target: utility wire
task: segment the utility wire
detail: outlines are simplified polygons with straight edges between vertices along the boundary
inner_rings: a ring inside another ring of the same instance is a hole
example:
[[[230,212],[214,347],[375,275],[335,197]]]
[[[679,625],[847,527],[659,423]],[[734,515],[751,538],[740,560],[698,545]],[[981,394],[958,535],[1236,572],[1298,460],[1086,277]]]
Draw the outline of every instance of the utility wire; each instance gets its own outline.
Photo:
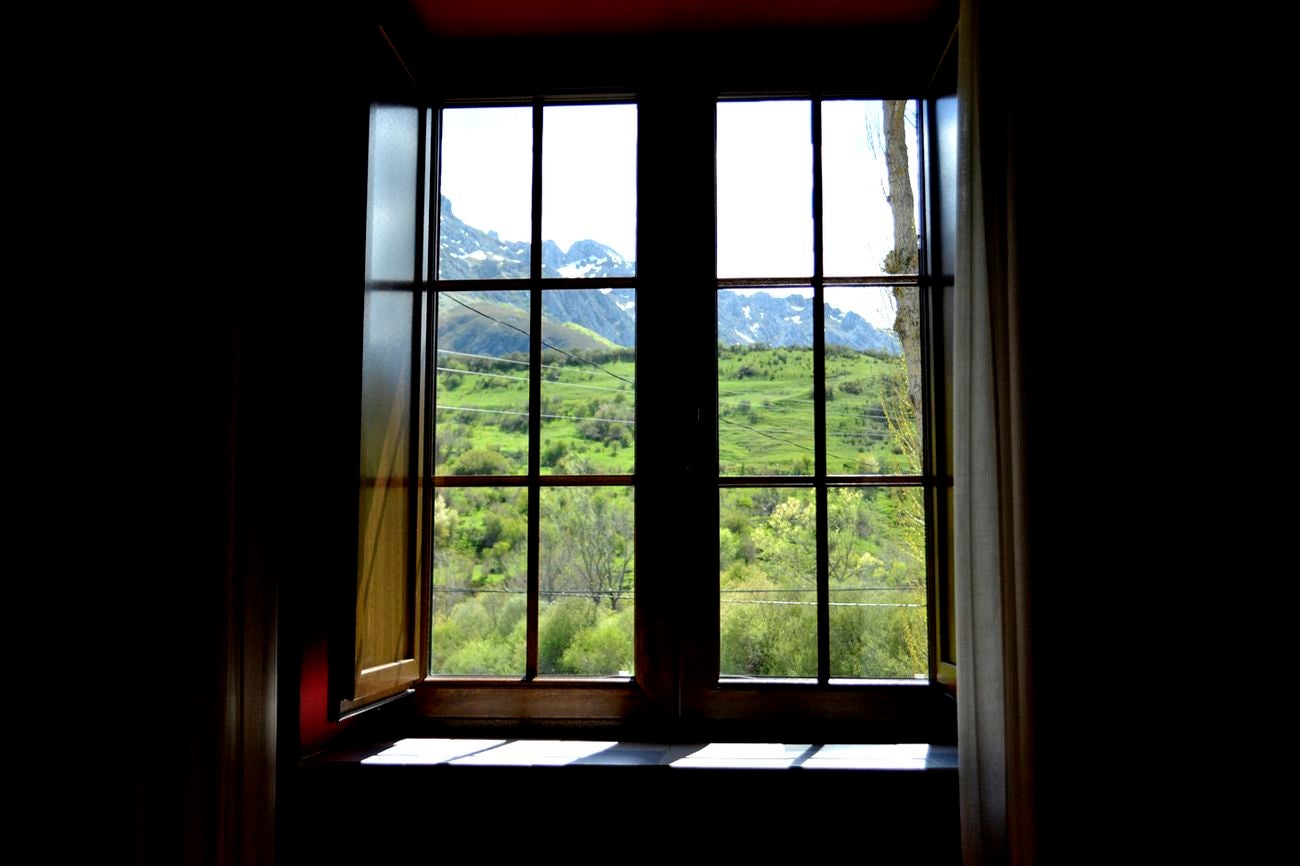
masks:
[[[827,414],[851,418],[860,418],[865,417],[876,421],[887,420],[888,416],[882,408],[869,406],[864,408],[859,412],[846,412],[827,409]],[[808,403],[815,403],[815,401],[789,397],[768,399],[763,402],[772,404],[793,402]],[[723,399],[731,400],[733,399],[748,400],[752,402],[752,398],[733,394],[720,396],[719,403],[721,408]],[[725,408],[733,409],[738,407],[739,403],[728,403]],[[759,403],[761,408],[764,403]]]
[[[531,339],[529,332],[517,326],[496,318],[463,302],[450,293],[440,293],[439,298],[444,297],[474,313],[496,323],[514,330]],[[542,345],[570,358],[590,365],[612,377],[631,385],[635,385],[634,381],[606,369],[600,365],[541,340]]]
[[[528,417],[530,413],[526,411],[495,409],[473,407],[451,406],[439,404],[435,406],[435,410],[474,412]],[[543,419],[553,419],[579,421],[594,421],[606,423],[614,423],[635,424],[635,420],[621,419],[608,419],[596,417],[571,416],[541,413],[539,417]]]
[[[806,588],[781,588],[759,589],[720,589],[719,593],[730,594],[777,593],[802,592],[816,592],[816,587]],[[834,592],[889,591],[912,592],[917,590],[908,587],[896,586],[861,586],[859,587],[829,587],[828,591]]]
[[[825,435],[848,439],[873,439],[876,441],[885,441],[887,434],[881,431],[845,432],[827,431]],[[805,431],[797,429],[781,428],[773,428],[769,427],[768,430],[774,433],[797,434]]]
[[[874,420],[887,420],[887,415],[882,407],[866,406],[860,411],[847,412],[837,411],[827,408],[827,414],[853,418],[868,417]],[[802,403],[815,403],[816,401],[793,397],[766,398],[763,402],[772,404],[795,402]],[[728,394],[720,397],[719,404],[724,399],[730,400],[735,399],[748,400],[752,402],[753,398],[742,395]],[[727,408],[734,408],[739,404],[728,404]]]
[[[528,376],[507,376],[503,373],[487,373],[473,369],[461,369],[457,367],[436,367],[438,373],[455,373],[459,376],[485,376],[489,378],[506,378],[514,382],[528,382]],[[583,387],[591,391],[608,391],[612,394],[627,394],[628,390],[623,387],[604,387],[600,385],[587,385],[582,382],[564,382],[557,380],[547,380],[541,385],[557,385],[565,387]]]
[[[749,430],[767,438],[807,451],[815,453],[815,449],[806,446],[780,437],[774,436],[749,425],[742,424],[723,417],[719,417],[719,421]],[[826,456],[833,457],[844,462],[855,462],[851,459],[828,451]]]
[[[843,606],[848,607],[883,607],[921,608],[926,605],[913,603],[885,602],[872,603],[862,602],[833,602],[826,602],[829,607]],[[720,603],[734,604],[794,606],[816,606],[818,602],[746,600],[740,600],[720,599]]]
[[[438,348],[436,353],[455,356],[468,357],[520,365],[529,366],[530,361],[482,354],[462,352]],[[567,365],[544,364],[540,364],[541,369],[560,370],[565,370],[569,369]]]
[[[543,388],[550,386],[557,386],[578,388],[623,394],[627,394],[627,389],[611,388],[574,382],[566,382],[558,380],[544,380],[543,384]]]
[[[435,587],[434,593],[465,594],[485,594],[489,593],[521,595],[527,595],[527,590],[496,589],[486,588],[443,588]],[[882,607],[923,608],[924,604],[892,602],[828,602],[828,606],[863,607]],[[735,600],[721,599],[721,603],[756,605],[817,606],[817,601],[787,601]],[[593,592],[584,591],[541,590],[538,594],[544,596],[593,597]],[[620,600],[634,600],[634,594],[629,591],[623,591],[617,594]],[[602,598],[610,598],[614,593],[602,592],[594,594]]]
[[[455,368],[437,366],[436,370],[442,372],[479,376],[516,381],[528,382],[530,378],[501,374],[497,374],[471,370],[462,370]]]
[[[558,590],[539,590],[539,594],[543,596],[566,596],[589,597],[597,595],[604,599],[616,594],[622,600],[634,600],[634,594],[633,590],[620,590],[597,592],[578,590],[574,591]],[[511,594],[526,595],[528,590],[520,590],[466,587],[434,587],[434,593],[454,593],[469,594],[490,593]]]
[[[528,382],[528,377],[513,376],[472,370],[438,366],[436,370],[444,373],[478,376],[515,381]],[[543,386],[560,386],[580,388],[614,393],[627,394],[627,389],[611,388],[580,383],[546,380]]]
[[[438,348],[436,353],[464,357],[469,357],[483,359],[528,366],[530,362],[526,360],[521,360],[497,356],[473,353],[462,352],[446,349]],[[542,368],[549,368],[551,365],[542,364]],[[555,369],[561,369],[559,366]]]

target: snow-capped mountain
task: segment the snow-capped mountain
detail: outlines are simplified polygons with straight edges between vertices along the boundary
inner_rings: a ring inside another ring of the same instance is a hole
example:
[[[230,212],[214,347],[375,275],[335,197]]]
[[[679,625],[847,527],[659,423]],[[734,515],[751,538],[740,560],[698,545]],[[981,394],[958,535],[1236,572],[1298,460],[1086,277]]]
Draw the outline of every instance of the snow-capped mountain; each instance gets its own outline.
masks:
[[[484,231],[465,223],[454,214],[451,201],[442,195],[439,249],[439,276],[443,279],[526,279],[529,275],[529,241],[502,240],[495,231]],[[565,252],[552,240],[544,241],[542,252],[542,278],[590,278],[635,276],[635,263],[627,260],[615,250],[594,240],[578,240]]]
[[[584,277],[573,288],[583,288],[582,281],[591,283],[591,291],[550,291],[543,293],[544,340],[566,348],[585,349],[634,345],[636,338],[636,290],[600,287],[600,277],[635,277],[635,263],[606,245],[590,239],[577,241],[566,251],[547,239],[542,246],[542,277],[547,278]],[[777,297],[761,291],[746,296],[729,290],[718,294],[718,340],[728,344],[765,344],[771,346],[812,346],[812,312],[810,299],[795,296]],[[442,196],[439,271],[441,279],[526,279],[529,274],[529,243],[503,240],[495,233],[467,225],[454,214],[450,200]],[[461,293],[455,297],[486,312],[497,307],[496,318],[511,321],[514,327],[484,325],[484,320],[462,306],[444,304],[440,314],[439,341],[441,346],[462,351],[527,351],[527,321],[528,293],[502,282],[501,291]],[[898,355],[900,347],[894,333],[876,328],[857,313],[825,305],[826,343]]]
[[[744,295],[731,291],[719,293],[718,310],[718,339],[727,345],[763,343],[772,346],[812,346],[812,299],[796,296],[776,297],[765,292]],[[843,345],[860,351],[873,350],[897,355],[902,350],[894,333],[876,328],[856,312],[840,310],[825,303],[824,316],[826,330],[825,343]]]
[[[543,241],[543,277],[558,276],[568,278],[635,277],[635,263],[624,260],[622,256],[611,248],[588,238],[574,242],[566,253],[553,241]]]

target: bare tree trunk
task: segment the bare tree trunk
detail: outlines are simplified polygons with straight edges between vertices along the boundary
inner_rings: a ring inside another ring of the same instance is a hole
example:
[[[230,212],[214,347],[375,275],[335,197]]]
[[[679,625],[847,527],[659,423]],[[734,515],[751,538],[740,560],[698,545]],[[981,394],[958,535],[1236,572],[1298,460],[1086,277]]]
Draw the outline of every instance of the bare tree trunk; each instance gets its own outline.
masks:
[[[883,100],[883,132],[889,187],[889,196],[894,228],[894,248],[885,257],[884,268],[887,274],[915,274],[918,269],[918,247],[914,197],[911,184],[905,115],[907,100]],[[922,404],[922,371],[919,293],[896,287],[894,291],[896,302],[896,318],[894,328],[901,345],[906,362],[908,394],[918,423],[916,433],[921,434]]]

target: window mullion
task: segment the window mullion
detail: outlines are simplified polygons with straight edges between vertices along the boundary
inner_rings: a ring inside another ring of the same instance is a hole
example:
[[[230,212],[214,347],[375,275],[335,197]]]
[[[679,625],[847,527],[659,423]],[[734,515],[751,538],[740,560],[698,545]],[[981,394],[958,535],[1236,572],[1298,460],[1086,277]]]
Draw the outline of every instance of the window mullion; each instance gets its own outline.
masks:
[[[420,191],[422,202],[417,247],[422,248],[417,273],[418,290],[415,308],[416,356],[422,369],[422,376],[415,379],[419,386],[419,395],[413,404],[412,418],[419,419],[414,438],[419,442],[419,461],[411,475],[423,481],[417,488],[420,504],[419,519],[416,524],[419,541],[416,577],[411,583],[416,596],[411,605],[416,617],[414,646],[421,676],[427,676],[431,668],[432,646],[430,629],[418,623],[432,620],[433,519],[435,490],[431,482],[435,469],[436,375],[437,294],[436,275],[437,235],[441,208],[431,209],[430,203],[437,195],[439,140],[439,110],[427,106],[424,111],[420,163],[423,175]]]
[[[818,683],[827,684],[830,676],[829,564],[826,440],[824,291],[821,141],[821,98],[813,97],[811,108],[813,241],[813,302],[812,331],[814,398],[814,441],[816,555]]]
[[[535,99],[533,105],[532,196],[530,274],[530,286],[528,452],[528,564],[527,569],[526,680],[535,680],[538,670],[540,594],[540,432],[542,333],[542,292],[540,286],[542,266],[542,138],[543,109],[541,99]]]
[[[917,277],[921,342],[924,370],[921,382],[923,415],[920,426],[922,476],[925,480],[924,507],[926,564],[926,614],[930,642],[927,673],[931,682],[939,681],[939,664],[952,656],[946,653],[946,631],[939,601],[940,580],[947,581],[948,492],[951,482],[946,485],[939,479],[951,476],[944,446],[948,414],[939,397],[944,393],[942,348],[934,338],[940,331],[935,326],[941,319],[943,287],[940,233],[930,229],[932,215],[929,211],[938,179],[938,164],[930,159],[931,152],[927,143],[933,134],[935,105],[932,99],[917,102],[917,135],[915,145],[918,161],[918,176],[922,181],[917,203],[919,234],[918,240]]]
[[[417,479],[421,470],[420,410],[424,369],[422,324],[423,320],[423,292],[425,283],[424,246],[421,241],[427,219],[425,186],[417,182],[415,192],[415,208],[411,299],[411,337],[408,417],[411,421],[411,432],[408,438],[406,479]],[[407,531],[406,576],[405,585],[407,609],[412,612],[407,627],[413,653],[419,657],[417,618],[421,609],[417,602],[421,562],[423,558],[422,541],[425,535],[417,531]],[[428,130],[424,110],[420,108],[417,137],[416,157],[417,175],[425,172],[428,148]],[[407,527],[419,527],[422,516],[422,499],[415,487],[407,497]]]

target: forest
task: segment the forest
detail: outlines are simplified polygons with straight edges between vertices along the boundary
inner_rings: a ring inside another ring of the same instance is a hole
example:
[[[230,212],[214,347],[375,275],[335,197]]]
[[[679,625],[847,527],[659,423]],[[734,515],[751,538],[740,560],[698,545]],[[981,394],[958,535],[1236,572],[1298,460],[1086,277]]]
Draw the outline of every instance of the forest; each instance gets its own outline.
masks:
[[[806,677],[817,675],[815,497],[812,486],[726,487],[719,491],[718,559],[720,671],[723,676]],[[540,596],[538,672],[543,675],[626,676],[634,671],[634,608],[637,580],[688,580],[691,576],[636,573],[634,491],[631,486],[543,486],[540,491]],[[923,500],[920,486],[864,486],[841,484],[828,490],[831,673],[836,677],[905,678],[924,676],[927,669]],[[432,673],[522,676],[525,664],[528,490],[518,486],[441,486],[435,496]],[[719,475],[807,476],[814,470],[812,348],[758,344],[718,347]],[[543,475],[632,475],[635,471],[636,434],[635,351],[611,345],[564,349],[553,341],[541,359],[540,470]],[[528,466],[528,355],[521,352],[472,352],[438,348],[436,474],[523,476]],[[825,348],[828,474],[919,474],[919,439],[902,356],[830,345]]]

